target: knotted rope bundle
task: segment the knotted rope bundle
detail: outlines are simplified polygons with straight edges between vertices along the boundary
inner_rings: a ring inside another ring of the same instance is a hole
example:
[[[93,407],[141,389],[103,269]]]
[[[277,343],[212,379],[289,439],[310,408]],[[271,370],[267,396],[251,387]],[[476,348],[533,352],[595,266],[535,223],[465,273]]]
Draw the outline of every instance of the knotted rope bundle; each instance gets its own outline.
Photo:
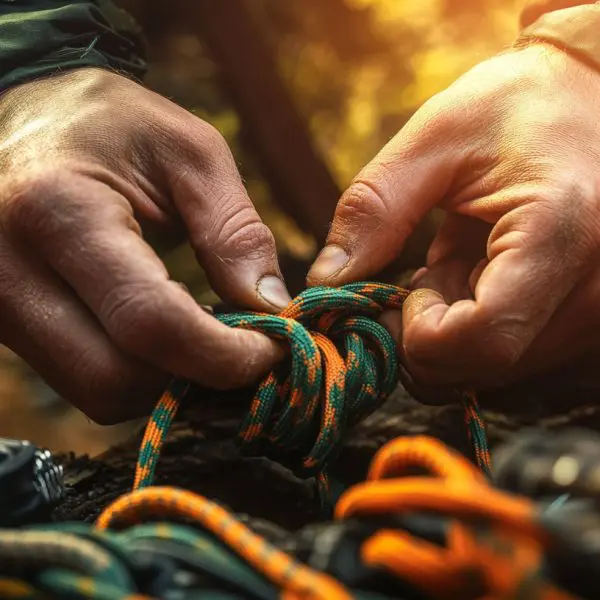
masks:
[[[401,308],[409,292],[393,285],[366,282],[349,284],[340,288],[317,287],[308,289],[295,298],[286,309],[277,315],[262,313],[243,313],[221,314],[216,317],[229,326],[253,330],[286,342],[289,349],[288,359],[267,375],[258,388],[239,432],[241,447],[246,454],[274,456],[300,476],[309,477],[316,476],[322,491],[327,485],[326,466],[337,456],[345,431],[379,407],[397,386],[399,379],[395,342],[389,332],[376,321],[384,309]],[[187,381],[175,380],[160,400],[151,417],[142,444],[136,474],[134,489],[151,485],[161,446],[180,402],[190,389]],[[462,397],[469,433],[477,463],[485,473],[489,473],[490,459],[483,423],[478,414],[477,401],[472,393],[464,393]]]

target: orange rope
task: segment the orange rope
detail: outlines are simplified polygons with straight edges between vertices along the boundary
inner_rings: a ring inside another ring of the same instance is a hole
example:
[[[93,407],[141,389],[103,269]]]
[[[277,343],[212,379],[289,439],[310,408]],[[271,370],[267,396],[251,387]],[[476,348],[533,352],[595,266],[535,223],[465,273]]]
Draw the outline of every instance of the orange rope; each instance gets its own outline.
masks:
[[[306,567],[253,532],[219,505],[201,496],[188,491],[169,487],[161,487],[155,486],[132,492],[119,498],[102,513],[96,523],[97,528],[102,530],[141,522],[146,516],[157,516],[168,517],[178,516],[192,519],[219,538],[257,571],[261,573],[280,588],[286,600],[349,600],[353,597],[342,585],[330,577]]]

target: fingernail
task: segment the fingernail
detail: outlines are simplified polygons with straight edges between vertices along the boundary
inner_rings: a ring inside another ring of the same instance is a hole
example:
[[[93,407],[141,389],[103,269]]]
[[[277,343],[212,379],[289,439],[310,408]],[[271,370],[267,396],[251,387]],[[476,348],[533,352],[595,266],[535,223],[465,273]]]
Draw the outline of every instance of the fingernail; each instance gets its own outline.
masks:
[[[422,313],[432,306],[445,303],[443,296],[434,290],[423,288],[411,292],[404,304],[403,309],[403,317],[405,322],[407,323],[412,320],[415,316]]]
[[[292,299],[287,290],[285,285],[282,280],[275,276],[264,276],[259,282],[257,288],[258,294],[268,303],[280,310],[286,307]]]
[[[309,275],[310,279],[326,279],[336,274],[345,267],[349,260],[349,256],[343,248],[335,245],[331,245],[325,247],[321,252],[310,270]]]

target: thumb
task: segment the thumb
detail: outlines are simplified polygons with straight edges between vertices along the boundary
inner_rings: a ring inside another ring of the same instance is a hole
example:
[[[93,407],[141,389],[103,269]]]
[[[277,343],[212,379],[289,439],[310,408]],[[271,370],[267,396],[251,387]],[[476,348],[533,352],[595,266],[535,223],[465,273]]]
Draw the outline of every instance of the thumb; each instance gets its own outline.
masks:
[[[192,151],[199,155],[195,161],[184,161],[179,165],[169,164],[169,176],[172,199],[185,224],[191,245],[215,292],[224,300],[235,305],[259,311],[272,312],[285,308],[291,299],[283,280],[278,263],[274,236],[268,227],[263,223],[245,189],[230,151],[223,137],[209,125],[201,123],[201,139],[196,144]]]
[[[376,274],[396,257],[418,224],[444,197],[453,179],[459,153],[451,150],[457,146],[450,140],[450,129],[443,118],[423,117],[418,113],[361,172],[341,197],[325,247],[314,263],[307,278],[309,285],[339,285]]]

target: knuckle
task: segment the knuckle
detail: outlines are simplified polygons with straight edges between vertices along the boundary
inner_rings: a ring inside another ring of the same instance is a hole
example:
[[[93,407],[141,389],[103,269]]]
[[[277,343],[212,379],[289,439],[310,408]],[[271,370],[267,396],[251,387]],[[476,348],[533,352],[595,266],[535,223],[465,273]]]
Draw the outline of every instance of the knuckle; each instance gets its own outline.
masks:
[[[12,319],[5,318],[16,305],[22,307],[24,303],[22,297],[20,297],[18,283],[24,274],[20,268],[19,262],[15,260],[11,250],[0,241],[0,314],[4,314],[4,318],[0,318],[0,336],[2,335],[2,331],[8,327]]]
[[[217,128],[206,122],[196,118],[192,128],[187,130],[183,139],[188,141],[183,150],[187,155],[187,161],[189,165],[200,164],[204,170],[215,170],[222,171],[222,166],[223,158],[227,156],[228,162],[233,162],[227,141]]]
[[[237,172],[234,160],[226,140],[220,132],[213,126],[186,113],[186,118],[179,120],[176,125],[170,124],[161,131],[160,142],[156,148],[152,148],[151,154],[157,153],[161,162],[168,167],[166,171],[169,187],[174,190],[191,190],[197,185],[197,175],[199,171],[220,180],[231,178],[231,174]]]
[[[230,206],[236,206],[237,210],[225,211],[224,217],[215,226],[214,236],[215,246],[214,250],[222,259],[227,260],[240,257],[250,260],[260,259],[275,252],[275,240],[272,232],[260,219],[258,215],[252,207],[239,208],[239,202],[229,202]]]
[[[224,137],[216,127],[205,121],[199,120],[197,124],[196,135],[206,149],[210,151],[221,151],[224,149],[228,149],[228,145]]]
[[[359,177],[351,184],[342,197],[336,211],[336,219],[353,228],[361,227],[366,221],[376,228],[383,226],[387,219],[389,211],[389,204],[391,200],[382,186],[371,178]]]
[[[47,170],[25,175],[14,183],[5,193],[6,200],[5,204],[6,208],[5,217],[10,230],[23,231],[30,231],[34,233],[45,231],[54,223],[59,220],[55,217],[63,211],[65,205],[59,173]]]
[[[583,175],[578,178],[573,177],[572,172],[570,177],[563,173],[556,179],[553,187],[556,191],[553,196],[559,196],[559,202],[547,200],[545,204],[553,208],[549,209],[552,213],[557,248],[562,256],[568,256],[570,260],[578,255],[586,259],[588,252],[596,254],[600,239],[598,235],[598,221],[600,213],[600,202],[595,185],[589,176]]]
[[[473,100],[466,98],[462,92],[453,93],[452,89],[448,89],[429,98],[419,109],[407,124],[406,129],[414,135],[402,137],[404,142],[414,146],[414,152],[421,152],[424,147],[430,149],[432,144],[438,144],[453,136],[459,125],[463,122],[466,110],[471,113]],[[452,106],[460,106],[463,119],[459,118],[456,110]]]

